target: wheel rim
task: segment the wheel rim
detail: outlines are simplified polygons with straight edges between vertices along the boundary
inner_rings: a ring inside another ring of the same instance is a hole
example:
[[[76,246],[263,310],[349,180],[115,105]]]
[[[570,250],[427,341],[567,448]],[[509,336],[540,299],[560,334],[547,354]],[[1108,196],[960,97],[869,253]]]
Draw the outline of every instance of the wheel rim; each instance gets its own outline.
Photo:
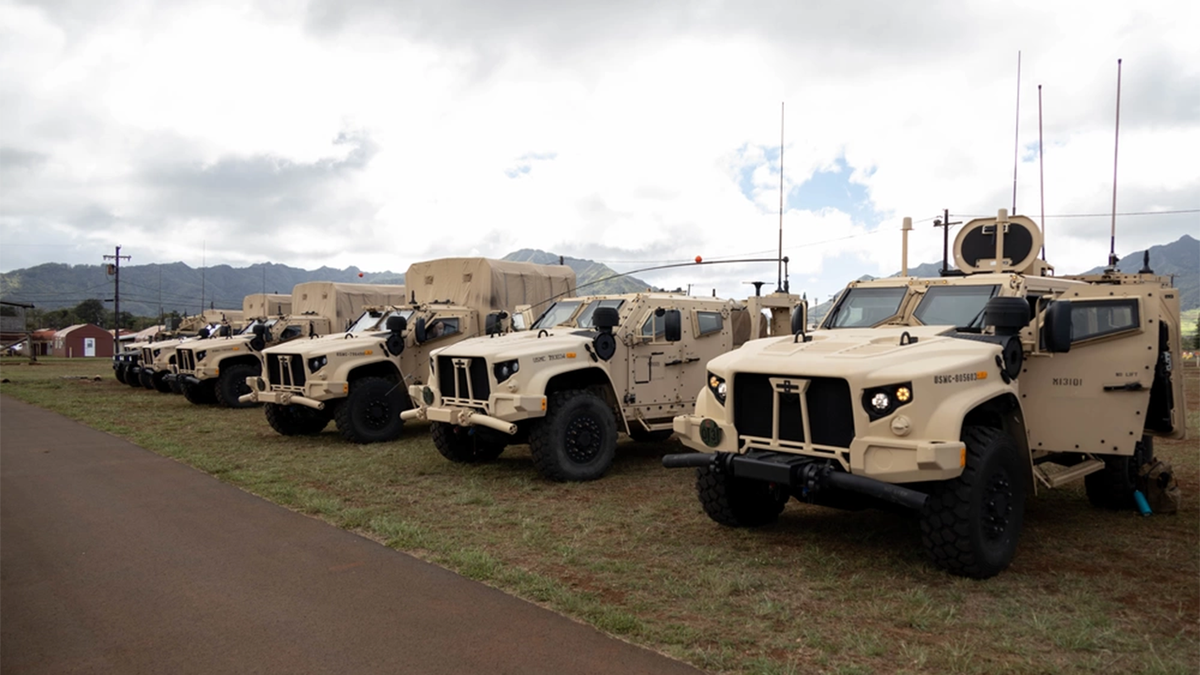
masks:
[[[989,540],[995,540],[1001,538],[1008,528],[1013,508],[1013,491],[1011,482],[1006,473],[999,472],[992,475],[987,484],[984,495],[983,524],[983,530],[985,537]]]
[[[564,445],[567,456],[571,461],[581,464],[589,462],[596,458],[601,452],[603,433],[600,423],[595,419],[589,416],[581,416],[572,420],[567,429]]]
[[[363,420],[366,425],[372,429],[377,430],[387,426],[389,419],[389,406],[386,398],[376,397],[369,401],[364,410]]]

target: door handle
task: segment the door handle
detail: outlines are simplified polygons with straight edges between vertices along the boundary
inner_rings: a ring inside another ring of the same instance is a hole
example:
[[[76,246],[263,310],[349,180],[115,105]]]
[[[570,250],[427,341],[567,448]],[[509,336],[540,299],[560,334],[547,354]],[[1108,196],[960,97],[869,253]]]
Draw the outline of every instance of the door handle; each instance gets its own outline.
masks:
[[[1112,391],[1139,391],[1144,389],[1140,382],[1132,382],[1118,385],[1104,385],[1103,390],[1107,392]]]

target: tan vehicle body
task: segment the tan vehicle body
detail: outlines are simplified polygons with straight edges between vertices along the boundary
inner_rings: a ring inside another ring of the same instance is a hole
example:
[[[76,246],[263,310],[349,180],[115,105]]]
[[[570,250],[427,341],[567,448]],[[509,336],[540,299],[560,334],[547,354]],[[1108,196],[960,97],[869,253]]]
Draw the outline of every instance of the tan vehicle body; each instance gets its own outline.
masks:
[[[704,363],[756,336],[767,334],[768,319],[751,320],[768,309],[775,334],[787,333],[791,311],[800,299],[783,293],[753,298],[746,302],[661,293],[576,297],[555,303],[528,331],[489,338],[476,338],[434,352],[427,384],[410,386],[410,397],[422,407],[404,412],[403,418],[432,420],[434,440],[444,455],[454,461],[475,461],[496,456],[507,443],[529,441],[539,471],[555,480],[588,480],[601,477],[611,463],[618,431],[646,440],[669,437],[673,417],[693,407],[696,389],[705,381]],[[600,305],[617,308],[611,330],[592,322]],[[578,440],[580,432],[588,435],[577,449],[564,446],[564,434]],[[677,321],[678,335],[672,336],[666,328],[667,321]],[[611,353],[605,349],[603,334],[611,335]],[[564,406],[581,409],[578,414],[559,411]]]
[[[399,435],[402,423],[398,413],[411,407],[406,384],[424,384],[431,351],[484,333],[488,313],[514,313],[518,305],[536,304],[543,305],[558,296],[574,294],[575,276],[571,268],[475,258],[451,258],[412,264],[405,275],[411,303],[371,309],[380,316],[373,326],[360,319],[361,331],[268,347],[262,352],[265,376],[249,379],[250,392],[242,397],[245,402],[267,403],[266,417],[276,431],[285,435],[317,433],[333,418],[343,437],[352,442],[363,443],[390,440]],[[394,338],[389,348],[388,315],[402,316],[409,327]],[[417,324],[422,324],[423,341],[418,337]],[[313,411],[296,410],[300,405]]]
[[[256,317],[244,333],[206,340],[203,345],[181,346],[176,349],[177,376],[183,380],[183,393],[194,403],[217,403],[229,407],[243,407],[253,404],[240,401],[240,397],[250,392],[245,380],[262,372],[259,352],[267,346],[300,338],[312,338],[344,330],[346,326],[362,313],[364,307],[399,303],[405,300],[404,286],[392,285],[353,284],[334,282],[305,282],[295,286],[292,293],[292,314],[278,317]],[[264,333],[260,336],[249,331],[263,329]]]
[[[128,345],[114,357],[114,369],[118,371],[118,379],[132,386],[141,386],[145,388],[166,391],[164,377],[171,372],[169,365],[155,363],[157,354],[167,349],[167,342],[181,338],[194,336],[205,327],[219,324],[227,320],[238,329],[242,324],[242,313],[237,310],[204,310],[201,314],[182,317],[179,325],[172,330],[163,330],[157,333],[150,339]]]
[[[701,388],[694,412],[676,417],[673,428],[685,445],[716,457],[674,455],[663,460],[670,467],[694,466],[700,469],[698,488],[708,514],[725,525],[759,524],[778,515],[789,491],[799,499],[834,505],[850,492],[923,510],[926,543],[938,565],[964,576],[988,577],[1006,567],[1015,548],[1025,493],[1087,477],[1090,498],[1101,505],[1133,505],[1132,487],[1121,492],[1111,483],[1150,459],[1150,435],[1180,438],[1186,433],[1181,376],[1170,377],[1171,364],[1181,363],[1179,297],[1168,278],[1147,274],[1046,277],[1051,268],[1035,258],[1042,236],[1030,219],[1000,217],[973,221],[962,228],[955,243],[956,264],[969,274],[928,279],[904,277],[852,282],[818,329],[808,335],[755,341],[708,363],[709,383]],[[997,491],[1006,512],[995,516],[992,545],[958,558],[944,556],[951,543],[940,540],[945,521],[930,522],[953,486],[969,485],[990,470],[988,444],[1005,447],[1005,480],[1020,484],[1017,492]],[[1006,236],[1024,240],[1018,229],[1028,230],[1030,254],[1016,253],[995,270],[995,261],[963,254],[963,249],[995,240],[996,221],[1009,224]],[[776,490],[774,506],[738,511],[727,496],[752,484]],[[976,323],[973,333],[955,328],[984,317],[992,297],[1015,312],[1011,325]],[[883,298],[890,290],[904,294],[894,307],[868,298]],[[955,303],[961,323],[944,323],[954,312],[939,310]],[[1063,325],[1070,318],[1054,347],[1047,335]]]

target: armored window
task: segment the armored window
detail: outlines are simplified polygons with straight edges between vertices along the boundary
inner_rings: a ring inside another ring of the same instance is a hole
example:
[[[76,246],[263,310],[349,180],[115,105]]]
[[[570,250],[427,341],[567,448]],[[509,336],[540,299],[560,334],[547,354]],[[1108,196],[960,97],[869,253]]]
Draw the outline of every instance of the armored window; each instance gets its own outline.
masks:
[[[640,333],[642,337],[657,339],[662,339],[665,335],[665,317],[661,317],[657,316],[652,312],[642,325]]]
[[[982,327],[984,316],[984,308],[988,300],[996,296],[999,289],[996,285],[977,286],[973,285],[962,285],[958,286],[930,286],[914,312],[915,318],[925,325],[942,325],[958,327]]]
[[[896,314],[907,291],[907,287],[872,288],[868,287],[858,287],[846,291],[823,323],[824,328],[841,328],[872,327],[888,319]]]
[[[294,325],[290,325],[285,328],[280,335],[279,339],[280,341],[289,340],[300,336],[302,333],[301,327]]]
[[[619,310],[625,301],[622,299],[607,299],[605,300],[598,300],[590,302],[580,313],[576,322],[577,327],[582,328],[593,328],[592,318],[597,308],[604,307],[610,307]]]
[[[705,311],[697,311],[696,316],[698,332],[698,336],[702,337],[716,333],[720,333],[723,327],[723,317],[719,312]]]
[[[426,327],[426,340],[430,340],[458,333],[460,329],[458,317],[450,317],[435,320]]]
[[[522,331],[526,330],[525,314],[516,313],[511,315],[512,326],[514,331]]]
[[[565,323],[573,315],[580,304],[580,300],[565,301],[557,302],[550,306],[545,312],[534,324],[532,329],[537,329],[550,328]]]
[[[1140,325],[1137,299],[1129,298],[1122,299],[1087,301],[1073,301],[1071,305],[1072,331],[1072,343],[1138,329]]]

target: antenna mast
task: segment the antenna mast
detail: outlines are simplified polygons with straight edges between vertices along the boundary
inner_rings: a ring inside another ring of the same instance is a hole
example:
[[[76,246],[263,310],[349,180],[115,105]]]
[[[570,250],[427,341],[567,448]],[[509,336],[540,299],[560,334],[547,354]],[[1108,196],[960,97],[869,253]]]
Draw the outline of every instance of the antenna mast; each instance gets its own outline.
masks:
[[[1044,169],[1042,109],[1042,85],[1038,84],[1038,108],[1039,130],[1039,185],[1041,208],[1040,222],[1042,229],[1042,248],[1041,252],[1042,260],[1046,262],[1045,245],[1045,233],[1046,227],[1045,223],[1044,194]]]
[[[777,268],[777,291],[782,292],[783,288],[782,266],[783,256],[782,251],[783,229],[784,197],[784,177],[783,170],[784,148],[784,109],[785,103],[781,101],[781,135],[780,158],[780,196],[779,219],[779,248]]]
[[[1012,213],[1016,215],[1017,178],[1019,139],[1020,72],[1021,68],[1021,52],[1018,50],[1017,75],[1016,110],[1016,117],[1014,137],[1014,167],[1013,192]]]
[[[1118,59],[1118,71],[1116,105],[1116,118],[1114,148],[1114,171],[1113,188],[1112,215],[1110,237],[1110,244],[1109,267],[1115,268],[1118,261],[1115,251],[1115,232],[1116,210],[1117,188],[1117,160],[1119,144],[1120,95],[1121,85],[1121,69],[1122,59]]]

